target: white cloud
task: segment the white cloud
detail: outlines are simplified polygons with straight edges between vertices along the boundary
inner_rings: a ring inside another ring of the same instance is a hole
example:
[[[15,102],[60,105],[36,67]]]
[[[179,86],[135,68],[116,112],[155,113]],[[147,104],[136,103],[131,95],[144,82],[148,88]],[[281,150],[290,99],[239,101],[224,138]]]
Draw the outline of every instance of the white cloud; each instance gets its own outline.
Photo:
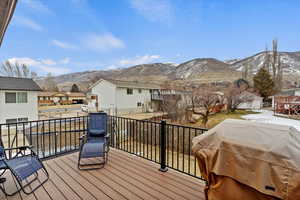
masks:
[[[99,35],[95,34],[89,34],[83,41],[83,45],[88,48],[93,50],[100,51],[108,51],[112,49],[118,49],[125,48],[125,46],[124,42],[120,39],[116,37],[110,33],[106,33],[106,34]]]
[[[67,57],[59,61],[61,64],[68,64],[70,62],[70,58]]]
[[[118,66],[114,65],[110,65],[106,67],[105,70],[113,70],[118,69]]]
[[[65,42],[57,40],[52,40],[51,43],[56,46],[64,49],[71,49],[75,50],[73,49],[77,49],[79,48],[75,45]]]
[[[71,71],[69,68],[63,67],[58,66],[58,62],[55,61],[51,59],[34,59],[27,57],[14,57],[8,59],[9,62],[14,63],[24,64],[31,68],[32,70],[37,72],[40,74],[46,74],[50,72],[51,73],[55,75],[57,75],[67,73]]]
[[[48,65],[53,65],[57,64],[54,60],[48,59],[45,59],[41,60],[41,63]]]
[[[21,0],[20,2],[22,3],[28,7],[29,7],[35,11],[42,12],[40,13],[52,14],[53,12],[44,4],[40,1],[38,0]]]
[[[15,58],[10,58],[7,60],[11,63],[16,64],[14,63],[24,64],[30,66],[39,65],[40,63],[40,62],[30,58],[26,57],[19,58],[13,57]]]
[[[135,58],[127,59],[123,59],[119,61],[120,65],[125,66],[135,65],[142,64],[146,64],[154,61],[155,60],[159,59],[161,57],[158,55],[146,55],[142,56],[136,56]]]
[[[42,31],[43,29],[43,27],[39,24],[33,20],[29,18],[26,17],[16,16],[14,22],[17,25],[19,25],[30,28],[31,29],[37,31]]]
[[[155,22],[160,22],[170,24],[172,21],[174,15],[173,12],[173,8],[169,0],[130,0],[131,5],[139,14],[143,16],[150,21]]]

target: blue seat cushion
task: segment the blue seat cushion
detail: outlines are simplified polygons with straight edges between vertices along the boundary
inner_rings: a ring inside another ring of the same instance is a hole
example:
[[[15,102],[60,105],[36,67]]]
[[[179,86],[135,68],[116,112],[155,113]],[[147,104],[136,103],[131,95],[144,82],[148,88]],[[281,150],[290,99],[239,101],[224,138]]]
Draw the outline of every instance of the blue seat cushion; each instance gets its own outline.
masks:
[[[3,161],[0,161],[0,170],[4,169],[8,168],[7,167]]]
[[[80,153],[81,154],[81,158],[90,158],[99,157],[103,157],[105,153],[105,144],[103,140],[97,140],[93,139],[95,140],[90,140],[86,143],[84,144]]]
[[[95,137],[99,137],[104,136],[106,132],[104,131],[106,130],[103,130],[99,129],[101,130],[97,129],[90,129],[89,131],[89,135]]]
[[[6,162],[10,169],[12,169],[16,174],[19,180],[24,180],[35,173],[36,172],[43,167],[39,160],[35,157],[31,156],[26,156],[22,157],[19,157],[8,160],[6,160]]]

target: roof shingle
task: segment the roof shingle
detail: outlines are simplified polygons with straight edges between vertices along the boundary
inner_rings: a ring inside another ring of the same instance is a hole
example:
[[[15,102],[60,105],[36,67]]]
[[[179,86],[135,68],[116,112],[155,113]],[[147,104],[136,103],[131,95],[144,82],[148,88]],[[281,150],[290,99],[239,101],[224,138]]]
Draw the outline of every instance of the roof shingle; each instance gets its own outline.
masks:
[[[16,90],[33,91],[41,91],[41,89],[36,82],[31,79],[27,78],[6,77],[1,77],[0,75],[0,90]]]

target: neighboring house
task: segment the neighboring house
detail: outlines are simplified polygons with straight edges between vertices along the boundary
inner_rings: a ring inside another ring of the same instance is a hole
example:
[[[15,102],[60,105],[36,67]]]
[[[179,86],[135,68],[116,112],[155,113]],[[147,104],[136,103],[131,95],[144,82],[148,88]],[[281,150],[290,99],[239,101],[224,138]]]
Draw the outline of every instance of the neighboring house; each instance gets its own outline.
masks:
[[[83,104],[86,100],[86,96],[84,93],[76,92],[39,92],[38,97],[38,101],[39,105],[50,105],[59,104],[63,105],[68,104]]]
[[[166,88],[160,88],[162,89],[153,91],[151,95],[152,107],[154,111],[162,111],[162,107],[161,107],[164,102],[172,99],[178,99],[179,97],[179,106],[187,106],[187,105],[191,106],[191,96],[192,92],[187,90],[182,90]]]
[[[258,110],[262,108],[263,106],[263,97],[261,97],[253,93],[246,91],[245,91],[241,93],[241,97],[246,100],[238,106],[238,109],[256,110]]]
[[[38,119],[38,106],[37,97],[38,93],[41,89],[32,79],[24,78],[4,77],[0,77],[0,123],[12,123],[29,121]]]
[[[272,108],[274,109],[276,104],[279,102],[281,103],[285,102],[287,103],[291,102],[295,102],[295,100],[293,100],[297,97],[300,97],[300,88],[292,88],[294,89],[290,89],[284,90],[271,97],[272,99]]]
[[[145,112],[151,110],[151,94],[155,91],[159,90],[161,88],[153,84],[148,84],[137,82],[131,81],[109,80],[100,79],[100,80],[93,84],[89,89],[91,95],[96,95],[97,100],[97,104],[98,110],[102,110],[111,114],[123,114]]]
[[[284,90],[280,92],[273,96],[272,97],[272,108],[274,109],[274,113],[276,114],[291,115],[300,115],[300,88],[294,88],[292,89]]]

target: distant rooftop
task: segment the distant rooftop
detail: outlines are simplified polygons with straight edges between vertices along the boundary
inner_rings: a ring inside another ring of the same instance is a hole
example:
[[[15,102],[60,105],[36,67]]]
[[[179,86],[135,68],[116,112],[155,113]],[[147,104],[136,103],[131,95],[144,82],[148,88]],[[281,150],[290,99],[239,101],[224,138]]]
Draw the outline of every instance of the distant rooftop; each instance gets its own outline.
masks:
[[[295,88],[291,89],[288,89],[284,90],[274,96],[295,96],[296,95],[296,91],[300,91],[300,88]]]
[[[38,96],[52,96],[61,95],[59,96],[63,95],[71,97],[83,97],[87,96],[83,93],[79,92],[54,92],[42,91],[44,92],[40,92],[39,91]]]
[[[41,89],[36,82],[29,78],[25,78],[7,77],[1,77],[0,75],[0,90],[16,90],[33,91],[41,91]]]

